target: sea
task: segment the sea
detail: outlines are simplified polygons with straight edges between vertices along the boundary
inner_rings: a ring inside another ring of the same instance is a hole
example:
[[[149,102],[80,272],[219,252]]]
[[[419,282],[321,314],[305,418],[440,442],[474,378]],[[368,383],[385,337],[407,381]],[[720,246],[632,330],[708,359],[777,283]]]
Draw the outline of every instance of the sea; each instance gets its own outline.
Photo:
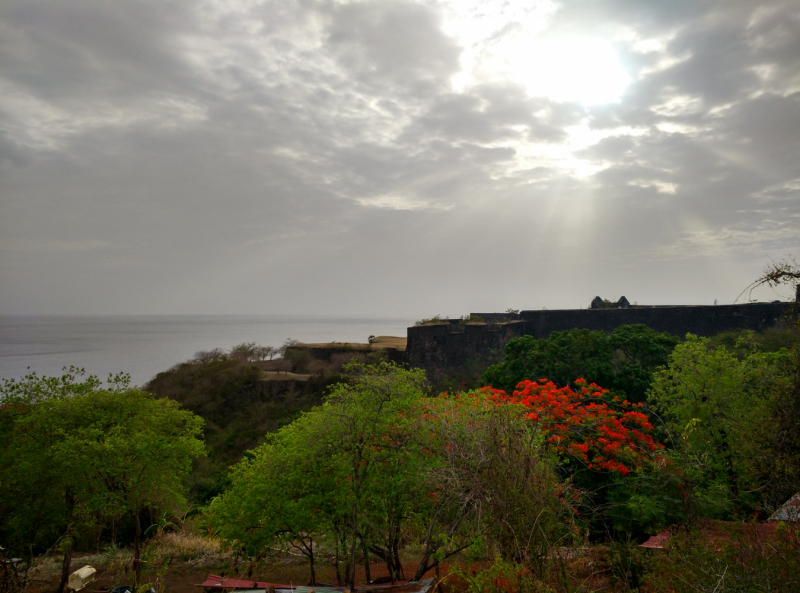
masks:
[[[406,336],[406,329],[414,323],[414,319],[283,315],[202,315],[154,316],[0,316],[0,379],[18,379],[31,372],[47,376],[61,376],[63,367],[74,365],[104,380],[111,374],[122,372],[130,374],[132,385],[142,386],[157,374],[191,358],[196,352],[216,348],[227,350],[240,343],[251,342],[267,346],[280,346],[287,338],[305,342],[367,342],[370,335]]]

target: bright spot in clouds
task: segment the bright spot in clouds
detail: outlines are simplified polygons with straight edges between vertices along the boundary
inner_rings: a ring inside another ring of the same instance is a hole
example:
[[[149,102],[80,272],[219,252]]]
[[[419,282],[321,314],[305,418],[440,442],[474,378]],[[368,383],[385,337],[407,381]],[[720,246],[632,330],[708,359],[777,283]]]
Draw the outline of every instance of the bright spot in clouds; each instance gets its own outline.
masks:
[[[462,91],[472,84],[507,80],[524,85],[531,96],[540,96],[562,102],[579,102],[586,105],[600,104],[617,101],[631,79],[620,64],[614,48],[608,41],[584,35],[548,36],[548,29],[553,16],[558,9],[554,3],[546,2],[532,2],[526,6],[507,4],[500,7],[490,3],[491,11],[483,2],[463,3],[457,2],[448,8],[450,17],[444,24],[444,30],[458,40],[463,49],[461,57],[462,71],[452,79],[456,90]]]
[[[561,37],[550,40],[521,40],[503,51],[510,76],[525,85],[531,95],[548,97],[557,101],[576,101],[588,105],[617,101],[630,80],[620,65],[613,49],[608,43],[601,40],[582,37]]]

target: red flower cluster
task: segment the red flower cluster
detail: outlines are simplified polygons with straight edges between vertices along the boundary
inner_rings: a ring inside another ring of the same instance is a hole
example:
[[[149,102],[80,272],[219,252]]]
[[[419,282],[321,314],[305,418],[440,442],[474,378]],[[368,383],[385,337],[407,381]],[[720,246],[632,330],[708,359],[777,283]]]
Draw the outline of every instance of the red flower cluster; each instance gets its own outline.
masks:
[[[485,387],[478,391],[496,405],[518,405],[528,409],[523,413],[548,433],[548,441],[560,452],[568,455],[596,471],[613,471],[625,475],[653,461],[663,446],[654,440],[649,433],[653,428],[646,415],[636,409],[643,406],[613,398],[614,408],[606,401],[608,392],[595,384],[588,384],[583,378],[575,382],[577,388],[575,392],[569,387],[559,388],[549,380],[543,379],[539,381],[523,381],[511,395],[501,390]]]

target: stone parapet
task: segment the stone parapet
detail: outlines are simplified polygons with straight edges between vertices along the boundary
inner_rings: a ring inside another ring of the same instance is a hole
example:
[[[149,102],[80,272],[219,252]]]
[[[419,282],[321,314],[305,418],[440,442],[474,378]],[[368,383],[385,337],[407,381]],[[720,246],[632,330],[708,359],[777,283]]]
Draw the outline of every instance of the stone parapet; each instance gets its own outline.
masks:
[[[795,303],[775,302],[706,306],[632,306],[621,308],[522,311],[518,314],[496,313],[476,313],[488,323],[462,323],[457,319],[449,319],[443,324],[408,327],[407,335],[406,361],[412,366],[424,369],[430,379],[436,381],[445,376],[448,370],[473,362],[496,358],[510,339],[525,335],[544,338],[554,332],[578,328],[610,332],[620,325],[643,324],[659,332],[667,332],[680,337],[688,333],[704,336],[711,336],[723,332],[745,329],[759,331],[779,325],[793,309]]]

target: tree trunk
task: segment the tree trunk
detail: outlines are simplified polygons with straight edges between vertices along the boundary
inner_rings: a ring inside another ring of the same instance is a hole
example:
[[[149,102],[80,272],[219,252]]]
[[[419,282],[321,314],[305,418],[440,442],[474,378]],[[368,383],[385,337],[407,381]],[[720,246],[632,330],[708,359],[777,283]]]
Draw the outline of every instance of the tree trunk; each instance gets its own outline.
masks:
[[[352,542],[350,546],[347,570],[347,583],[352,591],[356,590],[355,580],[357,548],[358,540],[356,535],[358,532],[358,504],[357,502],[353,505],[351,525]],[[356,486],[356,501],[358,496],[358,483]]]
[[[336,572],[337,584],[338,586],[342,586],[343,582],[340,565],[340,560],[339,547],[338,536],[337,541],[335,548],[335,560],[334,558]]]
[[[71,571],[72,543],[72,526],[75,501],[72,491],[68,488],[65,494],[65,500],[67,511],[67,525],[66,532],[64,536],[64,556],[62,564],[62,574],[57,593],[63,593],[67,583]]]
[[[140,541],[141,529],[140,514],[138,511],[134,513],[135,523],[134,548],[134,558],[133,562],[134,570],[134,583],[135,587],[138,587],[140,581],[141,573],[140,548]]]
[[[310,563],[310,586],[316,586],[315,566],[314,547],[314,543],[312,538],[309,538],[309,544],[307,547],[308,551],[308,555]]]
[[[63,593],[71,572],[71,566],[72,546],[70,541],[65,551],[62,563],[62,575],[57,593]],[[69,528],[67,538],[72,537]]]
[[[116,549],[118,541],[118,533],[119,523],[116,518],[112,518],[111,531],[112,529],[111,539],[113,545]]]
[[[366,584],[371,584],[370,564],[369,555],[369,551],[368,547],[362,539],[362,551],[364,558],[365,576],[366,580]]]
[[[424,557],[420,561],[416,572],[413,578],[413,581],[417,581],[421,580],[424,575],[430,568],[428,565],[428,562],[432,554],[433,550],[426,550]]]
[[[402,563],[399,556],[399,536],[396,536],[392,546],[392,550],[393,560],[395,567],[395,574],[401,579],[405,579],[403,570]]]

